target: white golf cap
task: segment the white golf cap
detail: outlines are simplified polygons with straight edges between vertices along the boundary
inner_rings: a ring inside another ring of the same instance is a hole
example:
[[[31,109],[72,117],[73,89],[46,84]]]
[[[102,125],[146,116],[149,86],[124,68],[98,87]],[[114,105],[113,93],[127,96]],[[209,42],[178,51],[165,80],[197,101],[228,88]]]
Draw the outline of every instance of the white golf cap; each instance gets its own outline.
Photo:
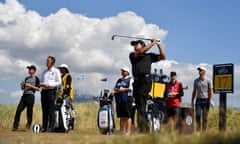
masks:
[[[196,69],[200,71],[205,71],[206,73],[207,69],[205,67],[201,66]]]
[[[119,70],[125,71],[129,73],[130,73],[130,71],[128,67],[123,67]]]
[[[68,71],[68,67],[69,68],[67,64],[62,64],[57,67],[59,68],[66,68]]]

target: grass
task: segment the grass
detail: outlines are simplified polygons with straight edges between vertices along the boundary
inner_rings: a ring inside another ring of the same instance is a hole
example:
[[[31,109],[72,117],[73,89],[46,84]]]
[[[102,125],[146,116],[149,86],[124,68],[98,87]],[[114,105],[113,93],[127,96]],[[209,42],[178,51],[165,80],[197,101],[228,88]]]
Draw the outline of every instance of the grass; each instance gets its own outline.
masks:
[[[228,109],[227,114],[227,131],[222,133],[218,132],[218,110],[210,110],[208,130],[204,135],[198,136],[194,135],[196,134],[188,135],[165,132],[156,133],[144,135],[142,134],[134,134],[129,137],[121,135],[114,135],[108,136],[100,135],[98,130],[96,121],[98,106],[98,104],[94,103],[82,103],[80,104],[75,104],[74,106],[78,113],[77,123],[75,127],[75,130],[68,133],[45,133],[35,134],[31,131],[24,131],[23,127],[24,127],[26,120],[25,111],[22,115],[21,120],[20,127],[18,132],[12,132],[11,130],[14,116],[16,108],[16,105],[0,105],[0,144],[9,144],[7,143],[16,144],[37,144],[35,143],[43,144],[47,143],[52,144],[64,143],[65,144],[79,143],[90,144],[96,143],[101,144],[120,144],[124,143],[139,144],[153,143],[164,144],[170,144],[174,143],[183,144],[189,143],[190,144],[226,144],[224,143],[232,144],[236,144],[240,142],[240,124],[239,126],[240,118],[240,110],[234,109]],[[33,123],[41,123],[41,109],[40,105],[35,105],[34,110]],[[118,120],[116,123],[118,124]]]

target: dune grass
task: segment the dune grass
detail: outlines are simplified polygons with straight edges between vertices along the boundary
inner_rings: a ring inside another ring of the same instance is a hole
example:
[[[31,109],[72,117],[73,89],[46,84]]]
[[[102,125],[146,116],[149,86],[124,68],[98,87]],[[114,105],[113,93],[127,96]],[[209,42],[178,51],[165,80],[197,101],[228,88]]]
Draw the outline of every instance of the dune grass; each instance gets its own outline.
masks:
[[[142,134],[134,134],[130,136],[116,135],[106,136],[100,135],[97,126],[96,120],[98,107],[98,103],[82,103],[80,104],[73,104],[78,114],[75,130],[68,133],[45,133],[35,134],[31,131],[24,131],[24,126],[26,122],[26,114],[27,113],[23,112],[21,119],[20,127],[18,132],[12,132],[11,130],[14,116],[16,108],[16,105],[0,105],[0,144],[10,143],[15,144],[21,143],[22,144],[34,144],[38,143],[43,144],[48,143],[52,144],[57,143],[62,143],[66,144],[75,143],[86,143],[90,144],[94,143],[105,144],[120,144],[124,143],[139,144],[152,144],[156,143],[161,144],[170,144],[174,143],[183,144],[189,143],[190,144],[210,144],[208,143],[217,144],[223,144],[227,143],[232,144],[236,144],[240,142],[240,110],[234,109],[228,109],[227,114],[227,131],[219,133],[218,128],[218,110],[216,109],[210,111],[209,120],[208,131],[204,134],[197,136],[194,134],[190,135],[178,134],[174,132],[170,133],[165,131],[165,132],[156,133],[144,135]],[[40,105],[35,105],[34,110],[33,123],[37,123],[41,124],[41,109]],[[116,123],[118,124],[118,120]]]

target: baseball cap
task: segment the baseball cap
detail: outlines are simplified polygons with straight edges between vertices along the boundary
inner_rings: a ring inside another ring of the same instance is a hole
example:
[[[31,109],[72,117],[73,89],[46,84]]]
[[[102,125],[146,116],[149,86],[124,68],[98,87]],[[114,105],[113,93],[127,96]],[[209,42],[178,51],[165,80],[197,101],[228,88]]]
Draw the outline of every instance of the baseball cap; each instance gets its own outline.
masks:
[[[119,70],[124,71],[129,73],[130,71],[128,67],[123,67]]]
[[[139,43],[143,46],[145,46],[145,44],[143,40],[134,40],[136,41],[132,41],[130,42],[131,46],[134,46]]]
[[[197,68],[197,70],[202,71],[207,71],[207,69],[205,67],[201,66]]]
[[[28,69],[32,69],[36,71],[36,66],[35,65],[31,65],[26,67]]]
[[[171,78],[172,76],[176,76],[177,74],[177,73],[173,71],[171,72],[170,73]]]

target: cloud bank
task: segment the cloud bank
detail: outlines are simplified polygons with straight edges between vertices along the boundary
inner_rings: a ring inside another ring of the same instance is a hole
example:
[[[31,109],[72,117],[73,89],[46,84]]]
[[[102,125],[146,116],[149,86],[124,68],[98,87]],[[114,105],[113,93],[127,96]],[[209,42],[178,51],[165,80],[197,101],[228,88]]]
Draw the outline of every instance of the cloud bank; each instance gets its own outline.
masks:
[[[9,78],[14,79],[18,84],[26,75],[26,71],[25,67],[30,64],[35,64],[38,68],[38,76],[45,67],[45,60],[48,55],[52,55],[56,57],[57,61],[57,65],[64,63],[69,65],[74,81],[75,89],[81,93],[85,93],[97,95],[100,89],[106,87],[111,88],[114,82],[120,75],[119,68],[122,66],[130,66],[128,56],[132,49],[129,44],[129,40],[116,38],[113,42],[111,39],[112,34],[121,34],[133,36],[138,35],[144,35],[150,37],[155,37],[164,41],[169,31],[163,29],[157,25],[146,23],[142,17],[133,12],[123,12],[111,17],[107,17],[102,19],[96,18],[91,18],[79,13],[73,13],[67,9],[63,8],[57,12],[45,17],[41,16],[37,12],[30,10],[26,10],[26,8],[16,0],[6,0],[5,4],[0,2],[0,75],[7,78],[0,78],[0,82],[4,81],[7,85],[12,86],[4,79]],[[196,65],[177,62],[173,60],[169,60],[152,65],[155,68],[162,68],[166,74],[172,70],[177,71],[180,80],[187,86],[191,88],[193,80],[197,77]],[[10,97],[17,97],[19,94],[19,88],[17,87],[8,92]],[[211,80],[211,65],[205,64],[199,64],[206,66],[209,70],[208,76]],[[78,82],[77,77],[81,74],[86,75],[84,80]],[[100,82],[100,79],[106,77],[110,80],[108,83]],[[188,90],[186,100],[188,101],[191,90]],[[1,93],[5,92],[0,83]],[[238,66],[238,80],[240,71]],[[156,51],[155,47],[152,51]],[[238,82],[237,86],[240,87]]]

